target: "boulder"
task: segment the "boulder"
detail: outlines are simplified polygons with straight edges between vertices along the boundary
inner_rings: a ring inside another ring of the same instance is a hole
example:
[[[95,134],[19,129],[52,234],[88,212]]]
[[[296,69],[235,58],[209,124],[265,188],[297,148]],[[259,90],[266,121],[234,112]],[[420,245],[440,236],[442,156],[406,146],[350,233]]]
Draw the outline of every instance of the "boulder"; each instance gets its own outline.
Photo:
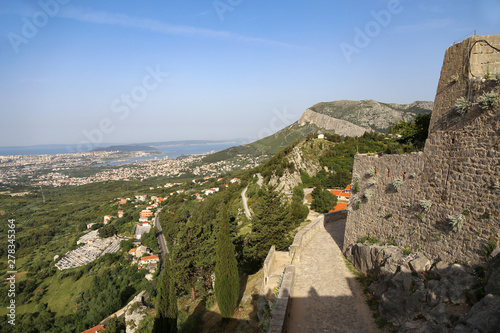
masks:
[[[487,294],[482,300],[475,304],[469,312],[465,317],[464,322],[470,327],[481,332],[500,332],[500,296],[496,296],[491,294]]]
[[[443,327],[431,322],[415,321],[410,321],[401,326],[397,333],[439,333],[448,332],[449,330]]]
[[[417,254],[415,258],[409,262],[409,266],[412,271],[417,273],[426,272],[430,269],[432,264],[430,260],[428,258],[421,254]]]
[[[488,294],[499,295],[500,297],[500,256],[496,255],[489,263],[489,269],[487,275],[487,283],[485,287],[485,292]]]

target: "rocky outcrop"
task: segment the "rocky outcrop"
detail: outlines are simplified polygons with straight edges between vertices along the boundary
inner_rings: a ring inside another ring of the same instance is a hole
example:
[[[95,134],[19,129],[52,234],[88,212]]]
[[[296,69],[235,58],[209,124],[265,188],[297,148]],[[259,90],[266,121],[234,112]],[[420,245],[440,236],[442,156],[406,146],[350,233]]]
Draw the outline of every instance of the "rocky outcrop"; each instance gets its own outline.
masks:
[[[332,130],[339,135],[360,136],[366,131],[387,132],[392,125],[401,121],[411,122],[418,114],[427,114],[432,112],[433,102],[422,102],[418,101],[410,104],[382,103],[372,100],[353,101],[349,100],[341,100],[339,101],[317,103],[306,111],[298,121],[298,125],[313,124],[326,130]]]
[[[298,124],[302,126],[308,124],[313,124],[325,130],[332,131],[342,136],[360,136],[372,129],[358,126],[348,121],[343,120],[315,112],[308,108],[302,115],[300,119],[298,120]]]
[[[489,263],[486,276],[482,276],[482,270],[455,264],[440,262],[433,264],[424,256],[418,253],[406,256],[402,254],[401,250],[393,246],[372,246],[361,244],[356,244],[349,247],[345,253],[347,258],[361,271],[373,277],[376,281],[368,289],[379,304],[378,310],[382,316],[395,325],[400,326],[399,332],[500,332],[500,256],[494,257]]]
[[[125,313],[126,333],[135,333],[138,326],[140,322],[146,315],[147,306],[143,304],[143,300],[144,290],[134,298],[127,306]]]
[[[302,183],[300,175],[303,171],[313,178],[321,168],[318,157],[318,154],[312,154],[306,151],[304,144],[299,144],[298,146],[294,147],[291,153],[286,157],[288,161],[294,165],[293,171],[287,168],[279,178],[277,175],[272,176],[269,182],[272,186],[276,186],[276,190],[285,192],[293,190],[293,188]]]

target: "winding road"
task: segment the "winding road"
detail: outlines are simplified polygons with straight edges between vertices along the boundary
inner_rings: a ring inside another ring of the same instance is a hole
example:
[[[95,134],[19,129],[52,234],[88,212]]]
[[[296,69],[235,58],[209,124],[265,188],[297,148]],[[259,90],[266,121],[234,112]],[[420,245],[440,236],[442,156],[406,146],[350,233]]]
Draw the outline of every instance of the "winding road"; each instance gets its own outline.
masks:
[[[251,215],[250,211],[248,207],[247,201],[246,194],[248,187],[248,185],[241,193],[241,195],[243,203],[245,213],[246,217],[250,220],[252,218]]]
[[[162,230],[159,220],[159,215],[161,211],[161,207],[155,214],[154,221],[154,225],[158,231],[157,236],[158,243],[160,247],[160,251],[162,260],[161,271],[159,272],[162,272],[164,268],[165,255],[169,252]]]

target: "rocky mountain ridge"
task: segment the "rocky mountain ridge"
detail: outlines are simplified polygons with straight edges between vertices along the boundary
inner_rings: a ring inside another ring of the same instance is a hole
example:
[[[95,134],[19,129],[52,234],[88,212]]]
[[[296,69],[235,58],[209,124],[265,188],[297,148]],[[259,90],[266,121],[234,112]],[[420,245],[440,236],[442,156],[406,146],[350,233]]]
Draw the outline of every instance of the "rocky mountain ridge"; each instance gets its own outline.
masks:
[[[416,116],[423,114],[428,114],[432,112],[433,102],[423,101],[417,101],[410,104],[384,103],[372,100],[353,101],[351,100],[340,100],[331,102],[323,102],[316,104],[305,111],[297,123],[300,125],[312,124],[329,131],[333,131],[337,134],[344,136],[357,136],[361,135],[366,131],[387,132],[391,126],[401,121],[411,122]]]

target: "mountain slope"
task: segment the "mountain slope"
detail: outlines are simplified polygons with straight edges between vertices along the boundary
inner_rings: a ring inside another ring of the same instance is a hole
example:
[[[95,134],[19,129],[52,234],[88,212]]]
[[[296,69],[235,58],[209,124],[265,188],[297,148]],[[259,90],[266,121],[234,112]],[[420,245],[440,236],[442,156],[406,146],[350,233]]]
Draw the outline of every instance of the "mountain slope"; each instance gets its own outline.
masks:
[[[344,136],[359,136],[368,131],[387,132],[391,126],[403,120],[409,122],[413,120],[417,115],[432,113],[433,102],[418,101],[410,104],[381,103],[373,100],[354,101],[342,100],[331,102],[324,102],[316,104],[305,111],[299,120],[274,134],[246,145],[232,147],[205,157],[204,162],[214,162],[229,159],[239,154],[246,154],[254,156],[272,155],[289,146],[295,141],[304,139],[309,133],[331,132]]]
[[[306,110],[298,122],[300,125],[311,124],[315,124],[319,127],[329,130],[333,130],[340,135],[358,136],[363,134],[363,129],[368,131],[372,130],[378,132],[387,132],[392,125],[401,121],[411,121],[418,115],[432,113],[433,102],[417,101],[410,104],[382,103],[372,100],[353,101],[347,100],[341,100],[339,101],[318,103]]]

